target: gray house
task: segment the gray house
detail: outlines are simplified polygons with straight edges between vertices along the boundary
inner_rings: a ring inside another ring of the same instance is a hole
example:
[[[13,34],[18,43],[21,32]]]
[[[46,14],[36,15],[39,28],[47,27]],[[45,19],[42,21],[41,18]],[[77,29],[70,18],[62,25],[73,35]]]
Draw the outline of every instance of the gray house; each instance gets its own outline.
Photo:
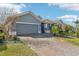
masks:
[[[10,35],[24,35],[36,33],[50,33],[50,29],[52,24],[53,24],[55,23],[51,20],[47,20],[49,19],[42,20],[42,18],[38,16],[37,17],[34,13],[30,12],[24,12],[26,13],[22,13],[11,16],[7,17],[5,22],[4,23],[5,27],[5,31]]]
[[[11,16],[12,17],[8,17],[4,24],[7,32],[9,33],[9,35],[15,34],[18,35],[24,35],[34,33],[41,33],[41,19],[37,16],[31,12],[26,12],[24,13],[23,13]]]

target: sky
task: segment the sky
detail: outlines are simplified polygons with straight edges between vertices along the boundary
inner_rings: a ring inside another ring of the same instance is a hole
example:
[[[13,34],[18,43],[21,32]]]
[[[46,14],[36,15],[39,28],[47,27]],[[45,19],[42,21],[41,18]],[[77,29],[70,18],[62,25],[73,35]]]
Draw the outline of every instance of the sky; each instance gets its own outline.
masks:
[[[26,8],[22,8],[21,10],[24,11],[32,11],[32,12],[37,14],[45,18],[54,19],[55,19],[62,16],[69,15],[73,15],[73,16],[77,15],[78,17],[79,13],[79,4],[78,6],[78,10],[74,10],[74,7],[72,11],[71,9],[69,10],[64,8],[68,8],[67,7],[59,7],[59,5],[53,4],[52,5],[47,3],[48,4],[44,3],[33,3],[29,4],[31,3],[27,4],[26,4]],[[27,5],[28,5],[30,6],[28,7]],[[63,4],[61,5],[63,6]],[[71,5],[71,7],[72,7],[72,6]]]
[[[2,9],[2,7],[5,7],[9,9],[12,9],[7,12],[12,12],[11,10],[13,10],[13,12],[26,12],[26,11],[30,11],[33,12],[34,14],[39,15],[45,19],[50,19],[50,20],[58,20],[58,19],[62,19],[63,20],[63,22],[68,23],[68,24],[72,24],[74,20],[75,21],[76,19],[79,19],[79,4],[75,3],[73,4],[73,3],[59,3],[59,4],[58,3],[25,3],[23,4],[23,3],[16,3],[16,4],[11,4],[10,2],[9,4],[0,4],[0,7],[2,10],[0,10],[0,13],[2,13],[3,12],[4,13],[4,11],[7,11]],[[14,9],[14,10],[13,9]],[[74,25],[74,24],[73,24]]]

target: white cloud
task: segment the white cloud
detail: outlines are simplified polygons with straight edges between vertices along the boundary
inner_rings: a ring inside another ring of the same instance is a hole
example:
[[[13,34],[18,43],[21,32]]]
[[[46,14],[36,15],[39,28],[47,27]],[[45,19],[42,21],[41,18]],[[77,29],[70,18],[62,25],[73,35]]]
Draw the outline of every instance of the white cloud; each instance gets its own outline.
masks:
[[[71,10],[79,11],[79,4],[77,3],[61,3],[63,4],[57,3],[59,4],[55,3],[48,3],[48,6],[57,6],[57,7],[66,9]]]
[[[58,17],[56,18],[65,19],[77,19],[79,17],[76,15],[65,15],[63,16]]]
[[[9,12],[13,12],[11,11],[16,12],[21,12],[21,8],[26,7],[25,4],[16,4],[6,3],[4,4],[0,4],[0,12],[8,11]]]
[[[61,19],[64,23],[74,26],[75,26],[75,23],[74,23],[78,18],[79,20],[79,17],[76,15],[66,15],[62,16],[56,18],[59,20]]]
[[[79,19],[79,17],[76,15],[65,15],[63,16],[57,17],[58,20],[60,20],[60,18],[63,22],[68,24],[69,23],[75,23],[73,22]]]
[[[28,8],[32,6],[29,4],[17,3],[16,4],[10,3],[0,3],[0,23],[4,22],[4,18],[7,16],[13,15],[17,13],[21,13],[23,8]]]
[[[20,4],[21,7],[26,7],[26,5],[24,4]]]
[[[3,22],[5,17],[8,16],[18,13],[21,13],[23,11],[21,9],[25,7],[28,7],[24,4],[17,4],[5,3],[6,4],[0,3],[0,23],[2,23]]]

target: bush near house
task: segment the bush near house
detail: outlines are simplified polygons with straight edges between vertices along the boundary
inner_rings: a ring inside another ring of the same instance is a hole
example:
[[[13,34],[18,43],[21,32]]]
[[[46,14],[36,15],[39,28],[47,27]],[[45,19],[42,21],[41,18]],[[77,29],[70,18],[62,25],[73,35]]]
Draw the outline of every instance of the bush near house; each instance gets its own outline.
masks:
[[[0,32],[0,43],[4,43],[3,42],[5,39],[5,34],[1,29]]]
[[[55,24],[53,25],[52,25],[51,29],[51,33],[55,34],[53,35],[58,35],[63,37],[66,36],[73,36],[74,33],[72,29],[72,26],[69,25],[65,25],[64,29],[63,31],[62,27],[56,24]],[[78,33],[78,32],[77,31],[77,33]]]
[[[55,35],[59,34],[59,29],[58,25],[54,24],[55,25],[51,26],[51,33],[53,33]]]
[[[68,36],[73,36],[74,33],[71,26],[70,25],[66,25],[65,30],[65,35]]]
[[[16,41],[18,41],[19,40],[16,35],[14,35],[10,38],[16,43]]]
[[[55,24],[51,26],[51,33],[53,33],[55,35],[64,36],[65,34],[65,33],[59,25]]]

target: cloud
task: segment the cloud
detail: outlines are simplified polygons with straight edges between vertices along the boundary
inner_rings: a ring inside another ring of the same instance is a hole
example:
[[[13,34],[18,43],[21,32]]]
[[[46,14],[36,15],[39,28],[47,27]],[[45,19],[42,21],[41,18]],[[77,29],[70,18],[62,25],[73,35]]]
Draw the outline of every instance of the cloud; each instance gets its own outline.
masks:
[[[58,17],[56,18],[63,19],[77,19],[79,17],[76,15],[65,15],[63,16]]]
[[[24,4],[16,4],[6,3],[4,4],[0,4],[0,12],[2,12],[2,13],[6,11],[9,12],[21,12],[21,9],[27,6]]]
[[[20,4],[21,7],[26,7],[26,5],[24,4]]]
[[[71,10],[79,11],[79,4],[77,3],[48,3],[48,6],[56,6],[60,8]]]
[[[72,26],[75,26],[75,23],[74,22],[79,19],[79,17],[76,15],[66,15],[62,16],[56,18],[59,20],[61,19],[65,24],[68,24]]]
[[[78,20],[79,18],[77,15],[66,15],[62,16],[56,18],[60,20],[61,19],[63,21],[69,23],[67,22],[72,22]]]
[[[13,15],[17,13],[21,13],[23,11],[20,9],[27,7],[26,5],[21,3],[22,4],[18,4],[6,3],[0,3],[0,23],[4,22],[5,19],[3,19],[7,16]]]

